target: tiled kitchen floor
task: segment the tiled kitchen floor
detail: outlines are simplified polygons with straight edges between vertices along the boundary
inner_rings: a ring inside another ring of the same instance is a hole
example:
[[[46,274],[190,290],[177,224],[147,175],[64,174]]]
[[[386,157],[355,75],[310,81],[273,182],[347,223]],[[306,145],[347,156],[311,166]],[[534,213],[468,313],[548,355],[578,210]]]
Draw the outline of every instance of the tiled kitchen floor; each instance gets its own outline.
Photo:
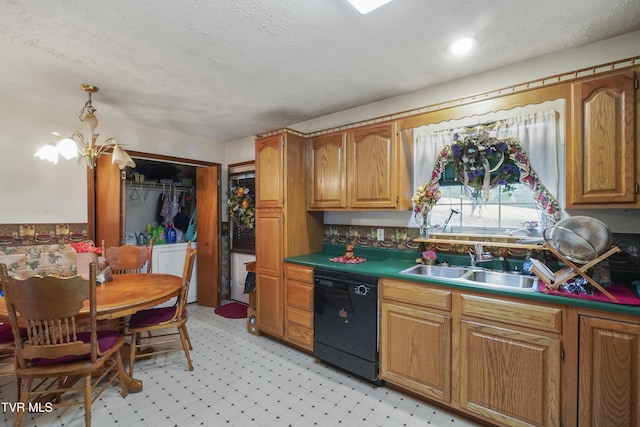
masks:
[[[189,373],[183,353],[175,353],[137,362],[134,377],[143,381],[143,392],[122,398],[116,387],[105,391],[92,407],[92,425],[97,426],[218,426],[345,426],[413,426],[466,427],[478,425],[460,417],[386,387],[377,387],[320,363],[311,356],[264,337],[253,336],[246,331],[246,319],[226,319],[215,314],[214,309],[191,304],[188,326],[194,349],[192,355],[194,371]],[[77,406],[23,418],[23,426],[84,426],[83,409]],[[0,377],[0,402],[15,402],[14,382],[11,378]],[[3,412],[0,416],[0,426],[10,426],[14,415]]]

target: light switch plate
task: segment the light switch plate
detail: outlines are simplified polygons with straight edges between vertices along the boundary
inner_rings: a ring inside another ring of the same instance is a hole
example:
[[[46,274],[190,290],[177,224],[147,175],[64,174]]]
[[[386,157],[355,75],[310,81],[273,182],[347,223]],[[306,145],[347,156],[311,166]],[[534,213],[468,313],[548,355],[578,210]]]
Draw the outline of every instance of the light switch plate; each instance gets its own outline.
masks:
[[[385,237],[384,236],[384,229],[380,228],[378,228],[377,231],[377,240],[380,241],[384,241]]]

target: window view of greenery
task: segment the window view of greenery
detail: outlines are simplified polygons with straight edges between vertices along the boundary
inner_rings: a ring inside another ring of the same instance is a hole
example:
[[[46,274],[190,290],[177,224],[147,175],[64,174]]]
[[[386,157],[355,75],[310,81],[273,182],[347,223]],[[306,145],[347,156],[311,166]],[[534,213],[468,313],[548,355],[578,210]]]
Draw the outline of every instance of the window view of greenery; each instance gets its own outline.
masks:
[[[472,227],[473,231],[491,233],[502,233],[507,230],[516,230],[522,228],[524,223],[534,221],[541,223],[541,213],[533,200],[533,193],[529,187],[520,183],[512,184],[514,190],[509,194],[503,192],[501,187],[492,188],[489,192],[489,199],[481,203],[475,202],[465,195],[462,185],[442,185],[440,189],[442,196],[431,212],[432,231],[436,233],[441,232],[446,221],[451,216],[450,222],[444,232],[457,232],[462,226],[466,230]]]

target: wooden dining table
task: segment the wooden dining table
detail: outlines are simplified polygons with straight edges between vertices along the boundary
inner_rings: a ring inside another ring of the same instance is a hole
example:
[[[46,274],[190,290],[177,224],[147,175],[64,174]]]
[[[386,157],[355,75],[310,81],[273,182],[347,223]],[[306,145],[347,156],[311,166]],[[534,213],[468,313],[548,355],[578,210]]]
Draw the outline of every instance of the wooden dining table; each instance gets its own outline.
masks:
[[[112,280],[96,286],[96,302],[97,320],[103,320],[118,319],[135,313],[141,310],[153,307],[178,296],[182,285],[182,277],[168,274],[141,273],[139,274],[114,274]],[[130,393],[142,391],[142,382],[131,377],[125,372],[127,379],[127,388]],[[4,298],[0,296],[0,322],[9,322],[8,312]],[[89,315],[88,300],[79,313]]]

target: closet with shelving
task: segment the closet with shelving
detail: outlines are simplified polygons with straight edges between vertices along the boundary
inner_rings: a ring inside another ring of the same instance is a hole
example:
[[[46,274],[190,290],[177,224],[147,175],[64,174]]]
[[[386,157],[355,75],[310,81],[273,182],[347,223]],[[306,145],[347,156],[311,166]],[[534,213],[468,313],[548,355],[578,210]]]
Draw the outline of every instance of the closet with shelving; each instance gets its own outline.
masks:
[[[136,168],[127,169],[125,192],[125,244],[141,244],[140,235],[147,243],[149,238],[153,235],[155,244],[182,242],[193,240],[195,231],[194,225],[189,231],[189,223],[195,223],[196,201],[196,189],[195,166],[186,165],[140,159],[136,159]],[[166,231],[170,223],[176,232],[176,242],[158,234],[159,226]]]
[[[150,238],[154,239],[152,258],[152,273],[171,274],[181,276],[188,242],[196,239],[195,221],[196,203],[196,167],[187,165],[141,159],[135,159],[136,167],[127,170],[124,195],[125,203],[125,243],[134,245],[147,244]],[[188,302],[197,302],[197,260],[189,290]],[[175,229],[175,240],[170,237],[169,227]],[[174,301],[169,301],[164,305],[170,305]],[[198,244],[193,241],[192,246]]]

